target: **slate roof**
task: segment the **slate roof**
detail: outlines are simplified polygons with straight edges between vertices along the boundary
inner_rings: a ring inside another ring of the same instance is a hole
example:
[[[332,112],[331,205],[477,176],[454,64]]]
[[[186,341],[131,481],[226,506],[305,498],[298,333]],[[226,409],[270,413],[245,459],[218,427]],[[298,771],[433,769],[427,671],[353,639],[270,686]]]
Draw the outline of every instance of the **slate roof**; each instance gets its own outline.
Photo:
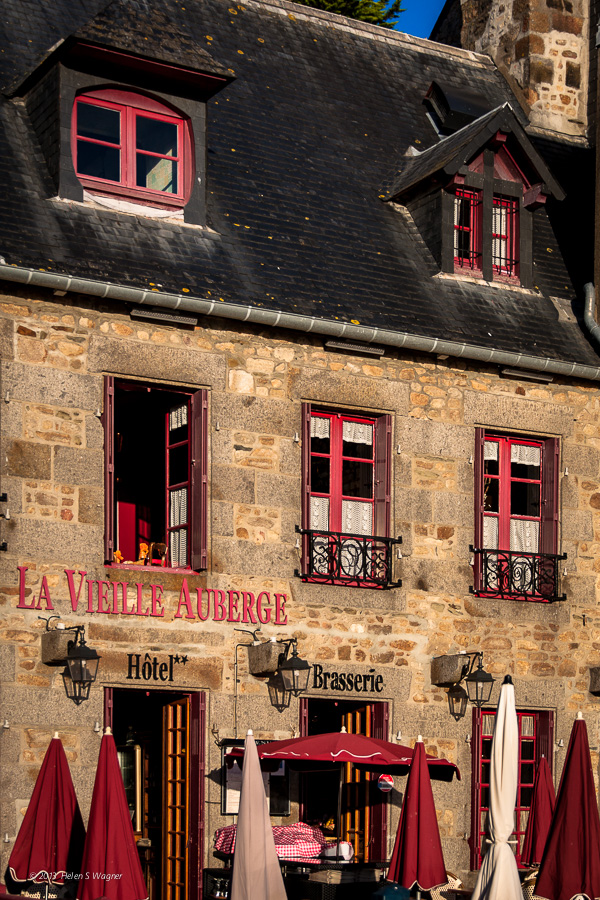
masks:
[[[0,177],[5,190],[0,210],[0,253],[8,262],[141,287],[160,284],[165,291],[323,317],[595,365],[599,358],[578,324],[560,321],[550,294],[578,307],[581,284],[591,278],[591,263],[576,257],[563,263],[555,235],[567,220],[574,248],[584,242],[575,226],[585,224],[580,213],[569,220],[569,198],[561,205],[552,199],[535,233],[537,294],[438,277],[438,268],[408,215],[381,200],[382,186],[394,178],[409,146],[433,147],[439,140],[421,102],[432,80],[452,88],[467,82],[488,98],[492,109],[515,100],[490,59],[276,0],[111,0],[1,0],[0,85],[6,95],[0,105]],[[21,99],[8,96],[31,75],[57,44],[75,33],[113,47],[144,48],[144,55],[172,62],[179,52],[181,65],[202,68],[202,53],[236,76],[234,81],[208,103],[207,170],[208,224],[213,232],[168,221],[126,215],[106,209],[58,200],[43,154]],[[561,143],[556,158],[566,159],[570,147]],[[518,120],[527,125],[521,109],[515,107]]]

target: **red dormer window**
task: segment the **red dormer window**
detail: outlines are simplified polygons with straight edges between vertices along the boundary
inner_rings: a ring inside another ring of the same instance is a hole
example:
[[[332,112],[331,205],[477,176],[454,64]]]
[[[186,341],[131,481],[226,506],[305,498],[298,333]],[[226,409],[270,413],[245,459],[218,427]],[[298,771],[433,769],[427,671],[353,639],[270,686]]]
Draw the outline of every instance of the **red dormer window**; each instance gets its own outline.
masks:
[[[171,107],[145,95],[120,90],[104,89],[79,95],[75,101],[72,122],[72,151],[75,170],[82,185],[92,193],[116,195],[148,205],[167,208],[184,206],[191,193],[193,174],[192,136],[189,120]]]

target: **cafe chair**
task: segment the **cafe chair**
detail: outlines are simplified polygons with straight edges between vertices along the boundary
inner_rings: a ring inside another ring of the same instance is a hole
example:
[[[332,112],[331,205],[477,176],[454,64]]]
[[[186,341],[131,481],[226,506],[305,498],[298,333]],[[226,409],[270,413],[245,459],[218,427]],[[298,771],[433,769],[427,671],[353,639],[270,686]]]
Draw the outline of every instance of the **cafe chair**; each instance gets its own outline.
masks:
[[[462,887],[462,881],[456,876],[450,872],[446,872],[447,878],[448,880],[446,884],[431,889],[430,894],[432,900],[454,900],[455,895],[454,891]]]

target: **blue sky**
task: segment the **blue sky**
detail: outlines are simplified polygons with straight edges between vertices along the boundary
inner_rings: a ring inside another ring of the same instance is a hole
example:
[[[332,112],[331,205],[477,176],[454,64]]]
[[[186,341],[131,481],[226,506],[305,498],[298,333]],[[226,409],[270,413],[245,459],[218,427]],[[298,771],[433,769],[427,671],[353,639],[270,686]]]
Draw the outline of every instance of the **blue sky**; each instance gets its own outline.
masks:
[[[419,37],[428,38],[431,31],[444,4],[444,0],[403,0],[403,6],[406,10],[400,15],[397,30]]]

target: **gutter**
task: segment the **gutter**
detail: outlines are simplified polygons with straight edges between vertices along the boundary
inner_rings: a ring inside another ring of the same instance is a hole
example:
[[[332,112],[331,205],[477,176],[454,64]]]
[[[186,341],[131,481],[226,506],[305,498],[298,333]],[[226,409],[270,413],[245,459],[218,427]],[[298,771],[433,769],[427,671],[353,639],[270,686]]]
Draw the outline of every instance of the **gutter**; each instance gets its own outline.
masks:
[[[600,367],[531,356],[519,353],[481,347],[476,345],[421,336],[409,333],[361,326],[299,314],[222,302],[159,291],[150,291],[114,283],[51,273],[7,264],[0,256],[0,280],[135,304],[189,312],[201,316],[211,316],[268,327],[276,327],[304,333],[365,343],[376,343],[395,348],[448,356],[486,363],[596,381],[600,381]],[[592,335],[600,342],[600,326],[596,323],[593,312],[594,286],[588,283],[585,287],[586,303],[584,323]]]

